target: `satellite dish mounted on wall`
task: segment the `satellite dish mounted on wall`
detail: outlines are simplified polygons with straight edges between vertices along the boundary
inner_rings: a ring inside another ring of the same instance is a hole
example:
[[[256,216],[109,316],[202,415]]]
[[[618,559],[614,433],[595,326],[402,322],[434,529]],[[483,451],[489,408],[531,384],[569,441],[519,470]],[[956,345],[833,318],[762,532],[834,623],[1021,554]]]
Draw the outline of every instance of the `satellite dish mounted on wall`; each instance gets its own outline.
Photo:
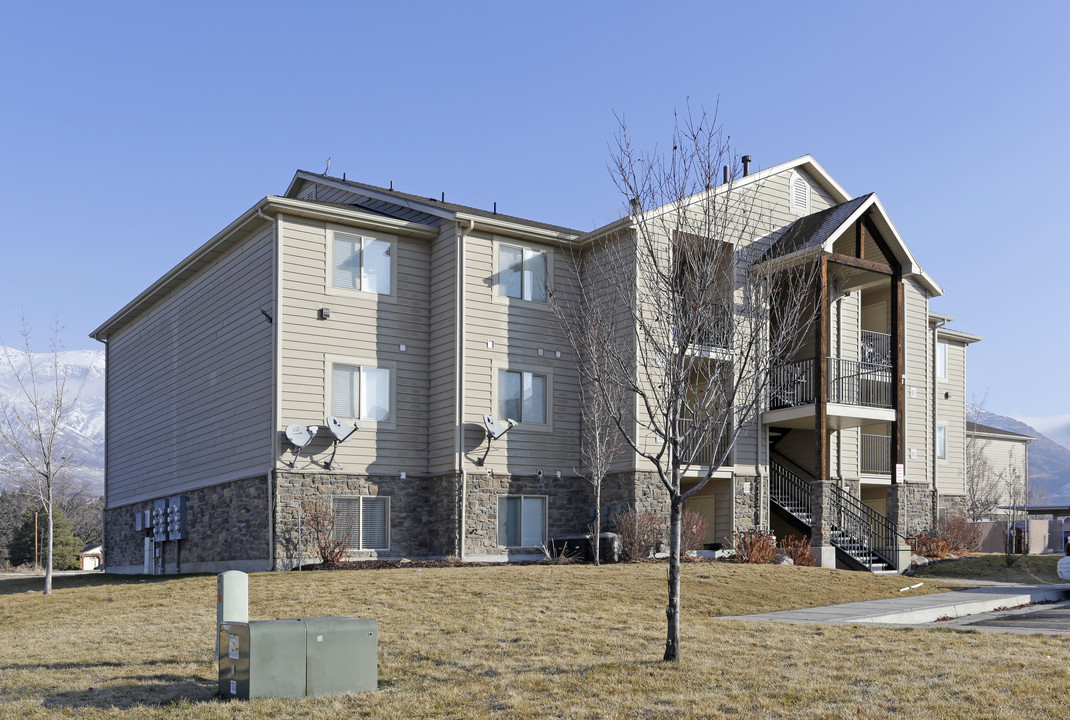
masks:
[[[334,437],[331,457],[324,464],[323,468],[330,470],[334,460],[338,444],[344,442],[360,428],[359,422],[353,422],[352,425],[333,416],[328,416],[326,419],[328,428]]]
[[[320,429],[318,426],[305,426],[298,424],[290,424],[285,431],[285,435],[294,448],[294,457],[289,465],[291,469],[295,468],[296,462],[301,451],[305,449],[312,441]]]
[[[477,459],[474,463],[478,466],[482,466],[490,450],[491,441],[499,439],[514,427],[521,424],[513,419],[507,419],[503,422],[488,414],[483,414],[483,420],[486,427],[487,439],[487,447],[482,458]]]

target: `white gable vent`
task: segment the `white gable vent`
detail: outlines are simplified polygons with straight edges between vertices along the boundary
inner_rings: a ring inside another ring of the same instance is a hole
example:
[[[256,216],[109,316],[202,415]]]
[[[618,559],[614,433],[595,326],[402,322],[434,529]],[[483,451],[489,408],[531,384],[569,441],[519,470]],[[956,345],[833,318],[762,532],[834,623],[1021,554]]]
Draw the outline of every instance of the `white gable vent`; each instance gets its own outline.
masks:
[[[791,208],[796,214],[803,215],[810,214],[811,210],[811,189],[809,184],[803,176],[796,172],[792,172],[789,181],[789,193],[790,197],[789,201]]]

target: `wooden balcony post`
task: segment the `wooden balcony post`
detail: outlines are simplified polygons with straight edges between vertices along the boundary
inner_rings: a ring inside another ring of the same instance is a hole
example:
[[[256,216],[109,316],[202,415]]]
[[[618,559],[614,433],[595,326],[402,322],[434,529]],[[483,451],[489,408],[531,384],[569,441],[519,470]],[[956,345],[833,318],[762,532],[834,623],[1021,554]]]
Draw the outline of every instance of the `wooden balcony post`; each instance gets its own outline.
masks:
[[[820,260],[819,293],[815,326],[815,349],[817,357],[815,372],[815,432],[816,436],[815,457],[815,478],[819,481],[827,481],[830,475],[830,464],[827,409],[828,395],[829,360],[829,304],[828,281],[828,256],[823,253]]]

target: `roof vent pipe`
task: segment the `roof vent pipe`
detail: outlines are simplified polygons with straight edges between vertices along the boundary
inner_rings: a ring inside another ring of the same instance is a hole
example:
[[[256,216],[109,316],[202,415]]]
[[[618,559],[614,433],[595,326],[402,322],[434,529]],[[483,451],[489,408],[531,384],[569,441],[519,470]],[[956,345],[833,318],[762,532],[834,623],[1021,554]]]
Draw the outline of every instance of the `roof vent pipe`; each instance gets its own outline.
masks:
[[[750,155],[743,155],[741,159],[743,164],[743,176],[745,177],[749,174],[750,164],[752,159]]]
[[[727,164],[723,166],[723,183],[726,184],[729,182],[729,167]]]

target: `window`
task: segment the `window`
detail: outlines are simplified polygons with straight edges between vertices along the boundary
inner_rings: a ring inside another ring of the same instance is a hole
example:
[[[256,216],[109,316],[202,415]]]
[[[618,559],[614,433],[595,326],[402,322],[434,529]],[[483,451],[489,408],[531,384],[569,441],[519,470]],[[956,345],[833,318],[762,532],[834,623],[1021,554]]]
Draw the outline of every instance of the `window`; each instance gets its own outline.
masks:
[[[348,548],[356,550],[389,550],[389,497],[378,497],[362,496],[360,497],[337,497],[333,499],[335,539],[345,539]]]
[[[391,371],[385,368],[340,364],[332,364],[331,377],[331,414],[340,417],[381,422],[391,422]]]
[[[520,372],[501,370],[499,374],[499,411],[501,418],[516,420],[521,423],[540,424],[547,424],[547,376],[530,372]]]
[[[947,460],[947,424],[938,424],[936,428],[936,444],[937,460]]]
[[[546,498],[529,496],[507,496],[498,498],[498,544],[510,547],[526,547],[537,546],[545,542],[546,511]]]
[[[547,302],[548,264],[546,253],[530,249],[503,244],[499,246],[498,262],[499,276],[499,295],[537,302]]]
[[[936,348],[936,377],[939,379],[947,379],[947,374],[948,346],[946,342],[938,342]]]
[[[393,250],[391,241],[334,232],[332,242],[332,285],[339,288],[365,291],[371,293],[389,295],[392,291],[392,261]]]

